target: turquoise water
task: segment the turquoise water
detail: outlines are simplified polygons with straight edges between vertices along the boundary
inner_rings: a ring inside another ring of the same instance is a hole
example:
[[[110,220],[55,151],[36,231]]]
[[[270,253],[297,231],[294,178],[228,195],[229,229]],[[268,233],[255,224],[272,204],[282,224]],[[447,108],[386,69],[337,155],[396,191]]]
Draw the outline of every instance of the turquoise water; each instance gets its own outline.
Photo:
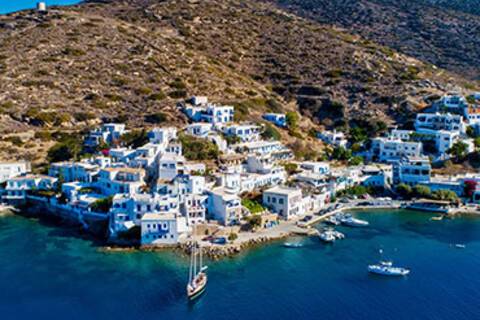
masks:
[[[4,14],[21,10],[35,8],[37,3],[42,1],[46,2],[47,6],[54,5],[69,5],[76,4],[80,2],[80,0],[23,0],[0,0],[0,14]]]
[[[430,221],[428,214],[394,211],[378,212],[358,215],[370,221],[371,226],[364,229],[341,228],[348,238],[331,246],[321,244],[316,238],[305,239],[305,247],[298,249],[284,249],[280,242],[257,248],[234,258],[210,263],[208,288],[205,294],[194,304],[188,304],[184,294],[188,266],[186,257],[170,252],[144,253],[103,253],[89,240],[73,236],[72,231],[21,217],[0,217],[0,319],[234,319],[480,319],[480,277],[478,273],[480,262],[480,219],[462,218],[443,221]],[[386,256],[398,264],[412,268],[412,274],[405,278],[384,278],[366,273],[366,265],[379,259],[378,248],[383,248]],[[453,243],[466,243],[466,249],[454,248]]]

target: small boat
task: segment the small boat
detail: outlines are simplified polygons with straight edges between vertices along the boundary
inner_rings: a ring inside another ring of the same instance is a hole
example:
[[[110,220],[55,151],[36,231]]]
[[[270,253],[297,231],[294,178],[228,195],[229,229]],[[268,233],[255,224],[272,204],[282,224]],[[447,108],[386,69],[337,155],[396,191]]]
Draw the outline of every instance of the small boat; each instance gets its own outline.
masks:
[[[319,238],[323,241],[327,243],[333,243],[336,239],[334,235],[330,232],[326,231],[319,234]]]
[[[404,268],[398,267],[394,267],[392,262],[390,261],[382,261],[378,264],[368,265],[368,271],[371,273],[380,274],[378,275],[395,276],[405,276],[409,274],[411,270]]]
[[[205,291],[208,279],[206,272],[207,268],[206,266],[203,266],[202,257],[202,251],[200,246],[195,242],[192,247],[190,266],[189,273],[189,280],[186,288],[188,300],[193,300],[197,298]]]
[[[282,245],[286,248],[298,248],[303,247],[303,244],[299,242],[286,242]]]
[[[328,217],[325,221],[328,225],[329,224],[337,226],[340,225],[341,222],[334,216],[332,216]]]
[[[455,244],[455,247],[458,248],[462,249],[466,248],[466,245],[464,244]]]
[[[351,216],[346,216],[340,220],[342,224],[352,227],[364,227],[369,225],[369,222],[367,221],[354,218]]]

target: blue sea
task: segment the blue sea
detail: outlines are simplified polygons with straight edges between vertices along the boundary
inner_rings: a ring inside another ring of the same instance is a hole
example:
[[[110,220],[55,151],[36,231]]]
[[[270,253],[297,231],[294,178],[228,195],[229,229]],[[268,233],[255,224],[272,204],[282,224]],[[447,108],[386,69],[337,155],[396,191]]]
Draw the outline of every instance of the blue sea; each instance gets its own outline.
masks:
[[[40,1],[46,2],[47,6],[56,5],[69,5],[76,4],[82,1],[78,0],[0,0],[0,14],[4,14],[27,9],[31,9],[36,7],[37,2],[42,2]]]
[[[159,252],[105,253],[90,240],[81,238],[72,230],[36,220],[17,216],[0,218],[0,319],[21,319],[162,319],[383,319],[480,319],[480,219],[466,217],[440,221],[429,221],[431,215],[406,211],[375,211],[356,215],[371,222],[371,226],[363,229],[339,228],[348,238],[331,245],[324,245],[316,238],[303,239],[305,247],[297,249],[283,249],[281,241],[247,251],[236,257],[209,263],[209,281],[206,293],[196,303],[189,303],[185,296],[188,267],[187,257],[171,252]],[[411,268],[411,274],[404,278],[388,278],[367,274],[366,266],[381,259],[379,249],[384,249],[383,258],[390,258],[397,264]],[[456,243],[467,244],[465,249],[455,248]]]

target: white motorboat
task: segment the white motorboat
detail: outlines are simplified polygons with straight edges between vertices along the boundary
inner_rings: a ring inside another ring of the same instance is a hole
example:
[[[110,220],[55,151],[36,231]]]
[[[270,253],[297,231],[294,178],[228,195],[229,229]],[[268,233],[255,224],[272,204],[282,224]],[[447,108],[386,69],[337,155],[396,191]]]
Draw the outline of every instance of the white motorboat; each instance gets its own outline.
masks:
[[[392,276],[405,276],[409,274],[410,270],[405,268],[399,267],[394,267],[392,262],[390,261],[382,261],[378,264],[368,265],[368,272],[373,273],[381,275]]]
[[[323,241],[327,243],[333,243],[336,239],[335,234],[330,230],[325,230],[319,234],[319,238]]]
[[[455,244],[455,247],[458,248],[462,249],[466,248],[466,245],[464,244]]]
[[[337,217],[333,216],[328,217],[325,221],[326,223],[337,226],[341,223]]]
[[[352,227],[364,227],[369,225],[369,222],[367,221],[354,218],[351,216],[346,216],[340,220],[342,224]]]
[[[303,243],[299,242],[285,242],[283,245],[284,247],[289,248],[299,248],[303,247]]]

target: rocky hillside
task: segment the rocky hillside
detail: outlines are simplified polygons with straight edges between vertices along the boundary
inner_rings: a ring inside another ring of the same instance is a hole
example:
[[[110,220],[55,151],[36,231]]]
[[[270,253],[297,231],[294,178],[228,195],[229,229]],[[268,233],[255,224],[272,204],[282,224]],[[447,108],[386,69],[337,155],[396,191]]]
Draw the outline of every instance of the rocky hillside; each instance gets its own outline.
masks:
[[[262,112],[273,111],[298,110],[303,115],[302,132],[295,134],[305,140],[309,128],[340,127],[358,124],[375,126],[377,122],[403,122],[410,113],[425,105],[425,97],[441,93],[453,83],[465,85],[464,79],[340,29],[302,18],[282,10],[273,4],[251,0],[157,1],[150,0],[108,1],[103,0],[52,10],[45,16],[28,11],[0,17],[0,131],[4,133],[19,132],[21,140],[4,134],[3,143],[7,144],[1,157],[24,156],[25,152],[38,159],[49,145],[49,133],[58,130],[79,130],[103,118],[127,121],[132,125],[141,126],[152,122],[184,123],[184,119],[175,106],[178,101],[194,94],[207,95],[214,101],[236,104],[239,119],[259,120]]]
[[[480,44],[480,16],[467,13],[479,13],[479,0],[333,0],[273,0],[284,9],[296,14],[313,19],[319,22],[339,26],[345,28],[349,31],[423,61],[457,73],[472,79],[480,80],[480,53],[477,49]]]

